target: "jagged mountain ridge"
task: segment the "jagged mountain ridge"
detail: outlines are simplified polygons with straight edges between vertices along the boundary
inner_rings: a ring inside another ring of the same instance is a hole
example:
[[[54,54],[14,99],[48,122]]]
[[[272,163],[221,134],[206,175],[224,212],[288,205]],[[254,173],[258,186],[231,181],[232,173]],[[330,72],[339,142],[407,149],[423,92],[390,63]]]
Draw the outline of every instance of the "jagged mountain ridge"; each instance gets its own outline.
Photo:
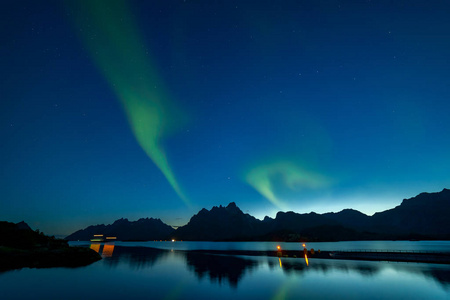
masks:
[[[278,212],[275,218],[265,217],[262,221],[248,214],[244,214],[233,201],[227,206],[213,207],[210,211],[204,208],[191,218],[188,224],[180,227],[176,230],[158,220],[162,224],[171,228],[165,235],[152,236],[142,231],[140,235],[136,232],[133,238],[123,238],[118,232],[122,232],[125,237],[130,227],[124,226],[120,231],[116,229],[114,235],[123,240],[142,240],[169,239],[201,241],[229,241],[233,240],[264,241],[272,240],[297,241],[301,239],[307,241],[371,240],[380,239],[450,239],[450,190],[446,189],[437,193],[422,193],[415,197],[408,199],[404,199],[400,205],[392,209],[377,213],[372,216],[368,216],[356,210],[350,209],[345,209],[337,213],[318,214],[313,212],[301,214],[293,212]],[[66,239],[73,240],[89,240],[93,234],[102,231],[111,235],[114,231],[107,231],[108,226],[116,225],[132,223],[125,219],[121,219],[107,226],[103,225],[92,226],[71,235]],[[84,234],[82,239],[80,232]]]
[[[81,230],[79,230],[66,237],[66,240],[72,241],[83,240],[91,240],[94,234],[102,234],[105,236],[113,236],[122,241],[131,240],[147,240],[166,239],[174,230],[172,227],[164,223],[160,219],[148,218],[142,218],[136,221],[131,222],[127,219],[122,218],[109,225],[99,224],[101,225],[93,225]]]
[[[189,240],[209,240],[213,241],[228,240],[292,240],[327,241],[350,240],[399,239],[450,239],[450,190],[446,189],[437,193],[422,193],[415,197],[408,199],[404,199],[400,205],[392,209],[377,213],[373,216],[368,216],[356,210],[350,209],[345,209],[337,213],[318,214],[313,212],[302,214],[292,212],[278,212],[275,219],[267,217],[262,221],[242,212],[233,202],[227,207],[213,207],[210,211],[203,209],[196,215],[192,217],[189,223],[177,229],[172,235],[178,239]]]
[[[212,241],[217,240],[245,240],[252,239],[255,235],[259,235],[263,233],[263,229],[262,224],[263,222],[248,214],[244,214],[236,205],[233,201],[226,207],[213,207],[210,211],[203,209],[197,214],[190,219],[189,223],[184,226],[180,227],[174,232],[175,239],[190,240]]]
[[[275,219],[267,217],[261,221],[248,214],[244,214],[233,201],[226,207],[213,207],[210,211],[203,209],[196,215],[192,217],[188,224],[177,229],[172,236],[178,240],[216,241],[239,240],[255,241],[282,240],[286,241],[303,239],[304,240],[339,240],[339,236],[346,240],[361,239],[363,235],[351,228],[345,227],[339,222],[329,217],[312,212],[307,214],[300,214],[293,212],[278,212]],[[335,213],[337,219],[346,212]],[[338,236],[332,236],[336,232]]]

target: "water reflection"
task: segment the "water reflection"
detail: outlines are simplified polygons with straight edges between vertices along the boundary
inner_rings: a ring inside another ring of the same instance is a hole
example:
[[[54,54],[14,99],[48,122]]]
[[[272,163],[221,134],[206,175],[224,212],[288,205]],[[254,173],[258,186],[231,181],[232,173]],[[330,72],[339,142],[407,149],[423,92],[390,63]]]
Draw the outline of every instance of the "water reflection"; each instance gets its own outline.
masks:
[[[376,262],[310,259],[308,264],[303,258],[233,256],[198,253],[194,251],[168,250],[143,247],[126,247],[110,245],[102,247],[104,259],[102,263],[114,268],[120,264],[127,264],[134,269],[151,269],[159,262],[169,259],[177,259],[184,262],[190,272],[194,273],[199,281],[207,277],[211,283],[221,284],[225,282],[235,289],[247,273],[259,267],[268,267],[269,269],[282,268],[282,272],[288,275],[305,275],[305,272],[318,272],[324,274],[335,272],[351,273],[355,272],[364,277],[373,277],[380,274],[387,268],[392,268],[399,272],[419,275],[427,279],[435,280],[446,289],[450,289],[450,267],[446,265],[423,264],[417,263]]]
[[[99,243],[92,243],[90,246],[90,248],[97,252],[98,253],[100,253],[100,248],[101,244]]]
[[[258,261],[251,260],[233,256],[213,255],[203,254],[192,252],[180,252],[180,255],[184,255],[186,258],[186,262],[189,269],[194,272],[199,280],[206,276],[210,279],[211,282],[217,282],[220,284],[225,280],[231,285],[229,286],[236,288],[239,281],[247,270],[249,271],[258,265]]]
[[[118,266],[120,264],[127,264],[134,269],[140,269],[151,268],[160,260],[168,255],[169,255],[170,251],[151,248],[145,247],[120,247],[116,246],[113,255],[106,257],[104,257],[103,262],[109,266],[112,267]]]
[[[114,243],[110,244],[111,243],[106,244],[96,243],[92,243],[90,246],[91,250],[92,249],[101,255],[103,258],[108,257],[112,257],[113,252],[115,247]]]
[[[112,256],[114,249],[114,244],[105,244],[103,248],[102,257],[112,257]]]
[[[412,263],[396,263],[314,259],[310,257],[308,267],[302,254],[297,257],[235,256],[229,255],[207,254],[193,251],[156,249],[145,247],[129,247],[119,246],[117,241],[114,246],[105,248],[105,244],[85,245],[108,255],[101,260],[88,266],[77,268],[21,269],[0,273],[0,299],[60,299],[63,295],[66,300],[105,298],[110,300],[137,299],[165,299],[169,300],[186,299],[265,299],[369,299],[450,299],[450,266]]]

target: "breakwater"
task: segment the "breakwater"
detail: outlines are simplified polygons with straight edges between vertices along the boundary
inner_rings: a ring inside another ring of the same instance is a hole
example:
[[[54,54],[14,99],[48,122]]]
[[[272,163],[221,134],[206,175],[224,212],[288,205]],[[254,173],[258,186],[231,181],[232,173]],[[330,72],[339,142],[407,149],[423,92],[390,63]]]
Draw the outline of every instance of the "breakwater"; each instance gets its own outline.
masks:
[[[352,260],[381,261],[406,262],[431,263],[446,264],[450,264],[450,252],[414,251],[394,251],[372,250],[335,251],[323,251],[310,249],[306,251],[307,258],[318,259],[329,259]],[[198,253],[222,255],[264,256],[298,258],[304,258],[305,252],[303,250],[259,251],[235,250],[180,250]]]

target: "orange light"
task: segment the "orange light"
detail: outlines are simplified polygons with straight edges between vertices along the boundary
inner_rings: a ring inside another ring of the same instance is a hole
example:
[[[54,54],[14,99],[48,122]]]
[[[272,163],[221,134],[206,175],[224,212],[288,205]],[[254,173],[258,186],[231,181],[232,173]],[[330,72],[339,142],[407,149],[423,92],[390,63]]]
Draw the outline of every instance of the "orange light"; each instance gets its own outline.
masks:
[[[280,250],[281,250],[281,248],[278,244],[277,249]]]
[[[104,235],[102,234],[94,234],[94,237],[101,237]]]
[[[92,249],[98,253],[99,253],[100,249],[100,244],[91,244],[90,247]]]
[[[308,259],[306,253],[305,255],[305,260],[308,267],[309,264]]]
[[[282,267],[282,263],[280,258],[279,257],[279,263],[281,269]]]
[[[112,244],[105,244],[103,248],[102,257],[112,257],[112,256],[114,249],[114,245]]]
[[[118,238],[116,237],[106,237],[106,239],[109,239],[114,240]]]
[[[304,245],[303,243],[303,247],[306,247],[305,243]]]

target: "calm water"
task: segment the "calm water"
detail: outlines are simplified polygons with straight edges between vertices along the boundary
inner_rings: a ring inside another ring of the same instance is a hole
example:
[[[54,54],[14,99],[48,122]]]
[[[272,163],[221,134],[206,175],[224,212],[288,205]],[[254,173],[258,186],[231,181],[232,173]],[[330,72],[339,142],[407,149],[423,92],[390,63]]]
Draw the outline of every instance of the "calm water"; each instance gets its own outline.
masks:
[[[184,247],[201,248],[208,244],[218,245],[215,249],[223,249],[225,243],[197,243],[177,242],[169,249],[154,249],[147,247],[136,247],[129,243],[117,243],[113,245],[91,246],[101,252],[105,259],[88,266],[79,268],[25,269],[0,273],[0,299],[175,299],[450,299],[450,266],[429,264],[320,260],[310,259],[307,266],[304,259],[267,257],[229,256],[207,255],[178,250]],[[228,243],[228,247],[243,247],[248,244],[259,249],[273,245],[269,243]],[[416,249],[423,246],[422,242],[403,242]],[[325,244],[343,245],[339,243],[321,243],[318,248],[329,250]],[[441,246],[449,250],[450,242],[441,242]],[[161,242],[160,246],[169,247],[167,243]],[[384,250],[387,244],[379,245]],[[288,249],[288,243],[282,245]],[[373,243],[370,249],[374,249]]]
[[[450,252],[450,241],[347,241],[343,242],[334,242],[306,243],[308,249],[335,251],[342,250],[387,250],[391,251],[406,250],[429,251]],[[260,251],[269,250],[276,250],[277,244],[286,250],[304,250],[300,243],[285,242],[287,243],[265,242],[176,242],[167,241],[157,242],[150,242],[114,242],[118,246],[131,246],[148,247],[171,250],[196,250],[200,249],[231,250],[256,250]],[[90,245],[90,242],[71,242],[70,245]]]

